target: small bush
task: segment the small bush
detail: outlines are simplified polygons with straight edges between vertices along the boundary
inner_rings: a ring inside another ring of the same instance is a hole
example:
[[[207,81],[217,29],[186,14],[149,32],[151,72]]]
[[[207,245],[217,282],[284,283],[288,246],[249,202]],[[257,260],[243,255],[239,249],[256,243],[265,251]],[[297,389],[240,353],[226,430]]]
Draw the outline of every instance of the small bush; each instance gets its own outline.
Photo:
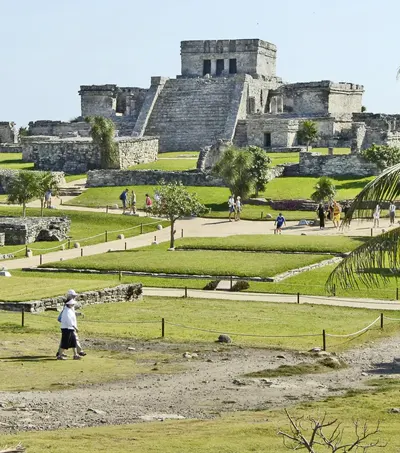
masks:
[[[215,290],[220,282],[220,280],[213,280],[206,284],[203,290]]]
[[[231,291],[240,291],[248,289],[250,286],[250,285],[247,281],[241,280],[239,280],[232,286]]]

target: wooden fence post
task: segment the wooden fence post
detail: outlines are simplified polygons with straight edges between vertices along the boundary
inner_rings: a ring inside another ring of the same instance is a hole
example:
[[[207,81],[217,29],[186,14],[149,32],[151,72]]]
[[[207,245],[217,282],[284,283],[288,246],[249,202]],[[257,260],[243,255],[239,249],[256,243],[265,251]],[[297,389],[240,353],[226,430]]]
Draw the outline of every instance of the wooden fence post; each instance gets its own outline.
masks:
[[[384,327],[384,315],[382,312],[380,315],[380,328],[383,329]]]
[[[22,305],[21,312],[21,325],[23,328],[25,324],[24,320],[25,310],[24,305]]]
[[[166,337],[165,336],[165,320],[166,319],[162,318],[162,327],[161,325],[162,329],[162,338]]]

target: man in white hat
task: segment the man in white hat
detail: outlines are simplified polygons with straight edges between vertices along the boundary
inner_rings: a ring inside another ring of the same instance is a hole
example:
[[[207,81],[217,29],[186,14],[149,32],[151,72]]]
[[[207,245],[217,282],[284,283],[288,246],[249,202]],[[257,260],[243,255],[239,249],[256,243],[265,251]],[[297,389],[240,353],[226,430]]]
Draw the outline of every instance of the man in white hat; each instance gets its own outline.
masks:
[[[65,305],[58,319],[61,325],[62,336],[59,349],[56,356],[58,360],[66,360],[66,355],[64,350],[71,348],[74,350],[74,359],[77,360],[86,355],[81,346],[79,341],[77,324],[75,310],[77,293],[72,289],[67,292]]]

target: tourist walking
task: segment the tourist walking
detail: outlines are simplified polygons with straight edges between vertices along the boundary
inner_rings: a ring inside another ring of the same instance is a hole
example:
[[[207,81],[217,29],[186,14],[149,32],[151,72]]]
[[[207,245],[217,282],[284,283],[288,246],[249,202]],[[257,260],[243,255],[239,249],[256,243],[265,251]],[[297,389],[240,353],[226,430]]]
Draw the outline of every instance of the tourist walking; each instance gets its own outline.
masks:
[[[280,212],[274,223],[275,226],[276,224],[276,227],[274,231],[274,234],[281,234],[282,232],[282,227],[285,226],[286,226],[286,222],[285,218],[282,214]]]
[[[232,214],[235,215],[235,197],[232,193],[228,199],[228,207],[229,213],[228,217],[229,221],[232,221]]]
[[[136,214],[136,194],[134,190],[132,190],[130,196],[130,213],[135,214]]]
[[[67,293],[66,297],[66,301],[64,305],[63,309],[59,315],[58,320],[60,323],[61,321],[63,312],[66,307],[66,304],[71,301],[75,303],[72,307],[74,311],[78,307],[78,303],[76,301],[76,297],[79,295],[72,289],[70,289]],[[88,355],[86,353],[81,346],[77,331],[75,331],[75,334],[77,346],[77,351],[79,356],[84,356]],[[57,359],[60,356],[65,358],[66,357],[65,353],[61,352],[61,344],[60,342],[59,348],[56,355]]]
[[[389,212],[390,226],[394,225],[395,221],[396,206],[393,201],[391,201],[389,207]]]
[[[121,194],[119,198],[122,202],[123,213],[125,213],[126,209],[127,209],[127,205],[129,189],[126,188]]]
[[[341,214],[341,210],[342,210],[340,205],[338,202],[334,201],[333,204],[333,223],[335,228],[338,229],[340,225]]]
[[[152,209],[152,204],[153,204],[151,199],[148,193],[147,195],[146,193],[145,198],[145,205],[146,215],[149,216],[150,216]]]
[[[81,359],[81,354],[80,356],[77,349],[78,343],[77,338],[77,334],[78,330],[76,316],[74,308],[76,304],[75,297],[70,298],[72,299],[67,299],[63,310],[61,314],[61,334],[62,332],[60,348],[57,356],[57,360],[66,360],[65,351],[72,348],[74,354],[72,359],[77,360]]]
[[[240,215],[242,208],[241,197],[239,196],[237,196],[235,206],[235,221],[239,221],[240,219]]]
[[[45,197],[44,195],[45,201],[45,208],[51,209],[52,205],[52,193],[51,189],[48,189],[45,193]]]
[[[320,226],[320,230],[324,229],[325,227],[325,211],[324,207],[322,203],[320,203],[317,209],[317,213],[319,220]]]
[[[379,224],[381,209],[379,204],[377,204],[374,211],[373,216],[373,228],[379,228]]]

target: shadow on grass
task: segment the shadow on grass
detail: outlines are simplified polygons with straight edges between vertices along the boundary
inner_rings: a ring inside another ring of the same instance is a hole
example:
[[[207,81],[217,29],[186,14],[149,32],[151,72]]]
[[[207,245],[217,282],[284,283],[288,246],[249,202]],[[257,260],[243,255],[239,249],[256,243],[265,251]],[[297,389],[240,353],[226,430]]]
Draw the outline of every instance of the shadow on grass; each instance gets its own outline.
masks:
[[[369,371],[370,374],[380,374],[385,375],[396,374],[400,374],[400,364],[400,359],[394,359],[399,361],[393,362],[385,362],[377,363],[373,364],[375,368],[374,369]]]
[[[369,181],[361,180],[353,180],[351,181],[344,181],[343,183],[337,184],[336,185],[336,189],[339,190],[356,189],[361,190],[365,187],[368,182]]]
[[[52,361],[56,360],[55,357],[51,356],[33,356],[26,355],[24,356],[4,357],[0,359],[6,362],[35,362]]]

